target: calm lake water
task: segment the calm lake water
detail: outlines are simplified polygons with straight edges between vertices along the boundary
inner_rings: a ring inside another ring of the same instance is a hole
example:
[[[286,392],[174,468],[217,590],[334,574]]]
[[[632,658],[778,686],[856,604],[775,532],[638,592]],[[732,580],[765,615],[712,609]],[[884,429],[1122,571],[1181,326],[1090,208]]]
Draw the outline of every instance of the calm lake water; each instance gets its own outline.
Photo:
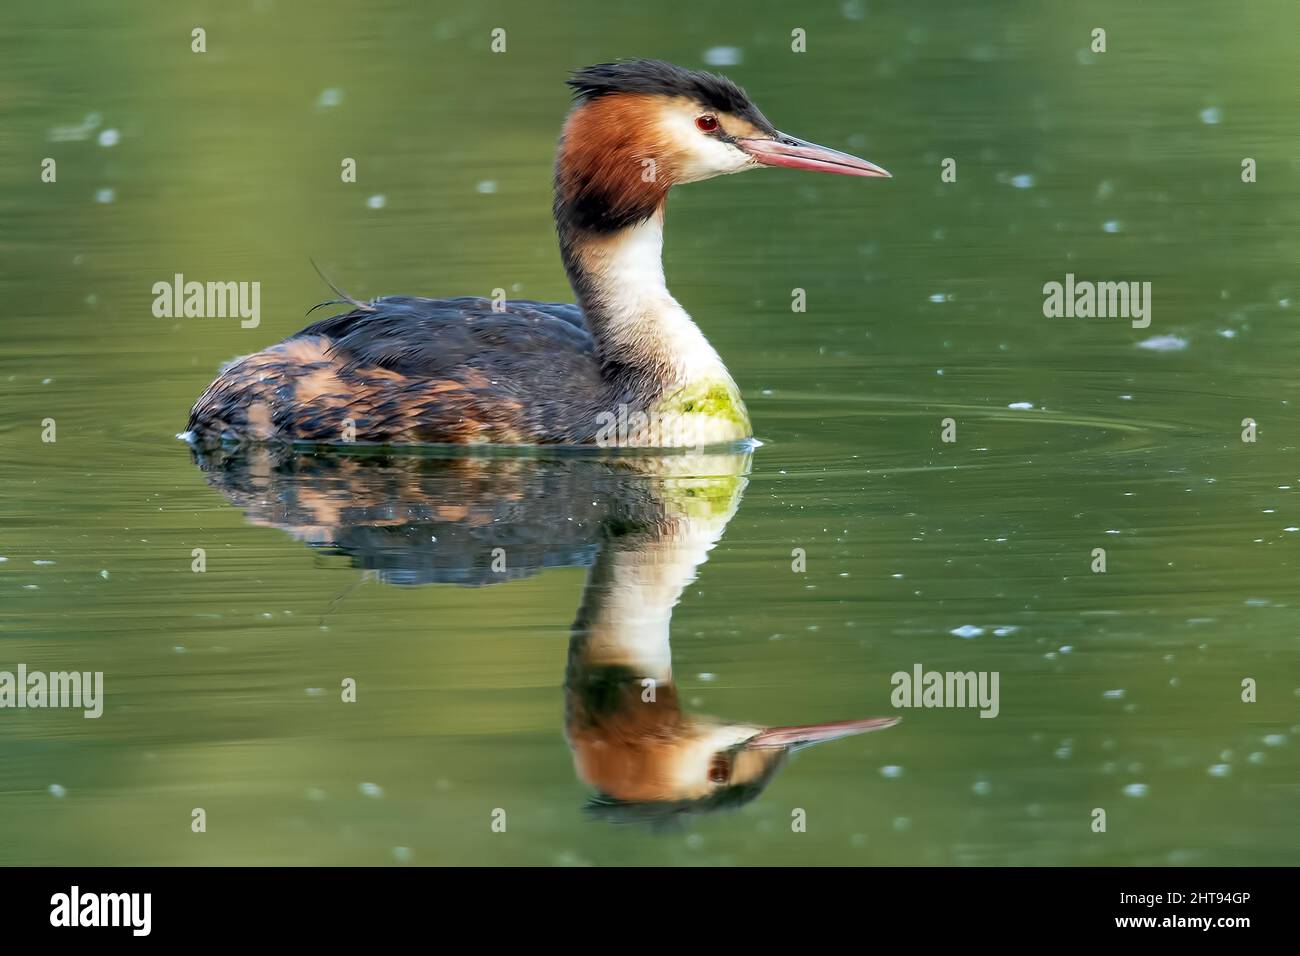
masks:
[[[459,4],[233,2],[196,13],[174,3],[13,3],[0,21],[0,301],[0,669],[103,671],[104,712],[0,709],[0,864],[1300,864],[1300,274],[1300,142],[1294,45],[1300,13],[1292,1],[1142,5],[830,3],[813,10],[765,1],[730,10],[675,3]],[[669,207],[668,279],[741,383],[762,447],[743,453],[633,460],[249,455],[198,462],[174,435],[220,363],[294,333],[325,292],[308,257],[351,292],[569,298],[549,222],[550,163],[571,67],[636,54],[726,70],[783,130],[865,156],[893,171],[889,182],[771,170],[678,189]],[[902,715],[899,725],[762,761],[756,788],[714,812],[643,815],[583,809],[602,786],[638,793],[677,787],[663,767],[609,756],[642,733],[689,748],[727,730]],[[151,286],[174,276],[261,282],[261,321],[154,318]],[[1152,283],[1150,327],[1119,319],[1044,318],[1042,286],[1066,277]],[[999,673],[1000,710],[893,708],[891,674],[914,669]],[[627,698],[656,678],[662,724],[629,726]],[[507,53],[487,52],[493,28],[507,30]],[[193,27],[207,29],[207,54],[190,52]],[[340,182],[342,158],[357,159],[358,182]],[[1093,28],[1107,29],[1107,53],[1089,51]],[[57,160],[57,183],[39,181],[43,158]],[[792,28],[806,30],[807,53],[790,52]]]

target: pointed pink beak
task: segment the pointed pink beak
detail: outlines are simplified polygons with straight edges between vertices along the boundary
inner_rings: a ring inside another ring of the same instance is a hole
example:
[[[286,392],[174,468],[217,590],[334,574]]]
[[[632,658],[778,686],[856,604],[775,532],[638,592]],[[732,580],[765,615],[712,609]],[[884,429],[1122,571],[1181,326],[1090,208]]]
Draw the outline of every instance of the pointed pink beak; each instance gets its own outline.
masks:
[[[745,747],[759,749],[800,749],[814,744],[891,727],[899,722],[899,717],[878,717],[865,719],[798,726],[768,728],[745,742]]]
[[[735,144],[759,162],[766,165],[866,177],[891,178],[891,174],[884,169],[868,161],[843,152],[778,133],[776,138],[760,138],[736,139]]]

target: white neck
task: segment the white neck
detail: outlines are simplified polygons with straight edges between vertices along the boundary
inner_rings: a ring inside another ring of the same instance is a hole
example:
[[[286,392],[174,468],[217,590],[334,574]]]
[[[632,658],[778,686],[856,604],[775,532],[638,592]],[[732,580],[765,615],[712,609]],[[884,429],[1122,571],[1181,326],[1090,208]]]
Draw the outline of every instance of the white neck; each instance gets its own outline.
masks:
[[[731,380],[720,358],[693,320],[671,294],[666,285],[662,262],[663,220],[662,209],[649,219],[609,236],[589,239],[578,253],[578,259],[592,285],[597,302],[592,303],[599,316],[602,357],[631,364],[651,364],[676,385],[707,379]]]

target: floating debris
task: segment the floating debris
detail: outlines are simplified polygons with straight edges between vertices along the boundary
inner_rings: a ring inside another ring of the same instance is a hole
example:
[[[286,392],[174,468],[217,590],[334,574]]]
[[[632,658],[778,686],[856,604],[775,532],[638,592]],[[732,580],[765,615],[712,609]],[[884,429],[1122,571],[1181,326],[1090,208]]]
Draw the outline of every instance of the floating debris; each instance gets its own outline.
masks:
[[[386,197],[382,194],[377,194],[370,196],[367,200],[367,207],[376,210],[384,208],[386,205]]]
[[[118,144],[120,140],[120,134],[118,130],[113,128],[109,128],[100,132],[97,141],[101,147],[110,148]]]
[[[732,46],[714,46],[704,52],[703,59],[706,64],[713,66],[734,66],[741,63],[743,59],[743,54],[740,48]]]
[[[901,766],[895,765],[888,765],[880,768],[881,775],[888,779],[897,779],[903,775],[904,770]]]
[[[985,629],[974,625],[967,624],[953,629],[949,632],[953,635],[965,639],[969,639],[981,636],[985,633]]]
[[[88,113],[80,123],[76,125],[54,127],[48,131],[48,139],[52,142],[68,142],[81,141],[87,139],[93,130],[99,127],[102,121],[101,113]]]
[[[1009,404],[1007,407],[1012,410],[1032,410],[1034,407],[1033,403],[1029,402],[1015,402]]]
[[[1149,791],[1148,785],[1141,783],[1127,784],[1123,789],[1124,795],[1134,798],[1141,798],[1146,796]]]
[[[1154,351],[1165,352],[1180,351],[1187,348],[1189,342],[1180,336],[1169,334],[1170,335],[1155,336],[1137,343],[1137,347]]]

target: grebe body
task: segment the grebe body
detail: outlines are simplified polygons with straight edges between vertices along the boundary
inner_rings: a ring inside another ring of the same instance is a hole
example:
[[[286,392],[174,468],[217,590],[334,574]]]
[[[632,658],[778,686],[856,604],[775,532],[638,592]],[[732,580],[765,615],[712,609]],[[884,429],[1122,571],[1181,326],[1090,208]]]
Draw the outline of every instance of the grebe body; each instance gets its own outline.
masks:
[[[249,441],[578,445],[630,447],[687,447],[738,441],[753,434],[741,391],[699,328],[666,287],[662,264],[664,208],[670,187],[767,165],[876,177],[889,175],[868,161],[786,136],[775,129],[737,86],[726,79],[648,59],[586,67],[569,81],[576,95],[556,153],[554,214],[562,259],[579,304],[386,296],[313,324],[278,344],[228,363],[193,406],[186,435],[197,444]]]

